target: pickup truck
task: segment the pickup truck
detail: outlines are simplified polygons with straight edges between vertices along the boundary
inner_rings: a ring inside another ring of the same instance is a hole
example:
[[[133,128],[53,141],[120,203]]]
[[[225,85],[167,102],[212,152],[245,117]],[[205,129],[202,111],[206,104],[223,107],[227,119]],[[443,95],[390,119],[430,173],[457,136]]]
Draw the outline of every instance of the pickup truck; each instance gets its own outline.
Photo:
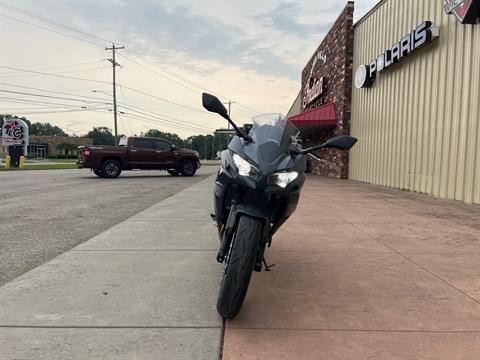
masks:
[[[129,170],[140,169],[149,170],[153,169],[166,170],[173,176],[177,176],[180,174],[184,176],[193,176],[200,165],[199,156],[198,152],[191,150],[178,148],[173,144],[166,140],[161,138],[147,137],[122,137],[119,142],[119,146],[78,146],[78,153],[79,158],[76,163],[78,168],[90,168],[98,176],[104,178],[117,178],[123,170]]]

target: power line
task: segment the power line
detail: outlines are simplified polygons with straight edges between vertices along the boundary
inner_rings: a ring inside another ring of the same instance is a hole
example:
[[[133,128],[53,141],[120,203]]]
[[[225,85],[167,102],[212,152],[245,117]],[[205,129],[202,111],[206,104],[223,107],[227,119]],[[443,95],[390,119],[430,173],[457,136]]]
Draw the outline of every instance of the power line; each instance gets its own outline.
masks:
[[[142,108],[129,106],[125,104],[126,105],[120,105],[123,107],[130,110],[136,110],[140,109],[141,111],[151,113],[147,115],[153,114],[154,115],[163,117],[173,121],[176,121],[185,122],[185,120],[171,116],[148,110]],[[193,124],[191,125],[198,126],[202,126]]]
[[[211,131],[211,129],[197,125],[189,123],[179,123],[171,120],[162,116],[158,116],[152,115],[142,111],[136,110],[132,108],[128,107],[124,107],[127,109],[136,113],[141,114],[145,116],[150,117],[154,119],[159,119],[170,125],[177,125],[183,127],[187,127],[193,129],[204,131]],[[135,115],[138,116],[142,116],[140,115]]]
[[[159,72],[149,68],[146,66],[130,58],[129,57],[129,61],[134,63],[143,68],[156,74],[161,77],[166,79],[183,87],[193,91],[195,92],[199,92],[198,91],[189,87],[183,83],[182,83],[163,74]]]
[[[126,104],[126,102],[124,92],[122,87],[120,87],[120,93],[124,104]],[[131,122],[129,118],[126,118],[130,132],[131,133],[133,134],[133,130],[131,124]],[[120,82],[120,75],[117,75],[119,80]]]
[[[100,67],[94,67],[96,68],[92,68],[79,70],[61,71],[63,72],[49,73],[52,75],[57,75],[66,74],[77,73],[90,72],[98,70],[103,70],[106,68]],[[6,75],[0,74],[0,78],[2,79],[6,78],[10,79],[11,78],[22,78],[29,77],[40,76],[42,75],[36,74],[37,75],[18,74]]]
[[[186,79],[182,76],[172,70],[167,69],[156,64],[149,59],[139,54],[132,50],[126,50],[126,51],[134,54],[137,58],[141,58],[146,62],[157,68],[170,74],[173,76],[178,78],[185,82],[189,83],[196,87],[196,89],[191,87],[186,84],[170,78],[169,77],[142,64],[130,58],[130,61],[156,74],[161,77],[173,82],[187,89],[196,93],[202,91],[207,91],[213,94],[215,94],[214,92],[199,85],[190,80]],[[238,106],[242,108],[241,110],[246,111],[255,115],[261,114],[261,112],[259,111],[236,102]],[[217,94],[218,97],[228,98],[224,96],[221,96]],[[230,99],[229,102],[234,103]]]
[[[139,110],[145,114],[145,112],[150,113],[146,115],[152,116],[151,114],[165,118],[173,120],[184,121],[183,119],[172,117],[149,110],[143,108],[131,106],[127,105],[128,104],[119,103],[120,106],[128,109],[133,111],[137,111]],[[45,89],[29,87],[22,86],[4,83],[0,83],[1,84],[13,87],[25,88],[31,90],[39,91],[43,91],[56,94],[67,95],[72,95],[68,93],[49,90]],[[105,104],[106,105],[111,105],[111,103],[99,101],[88,101],[80,99],[76,99],[53,96],[51,98],[60,99],[73,100],[85,102]],[[73,95],[76,97],[97,100],[104,100],[100,98],[81,95]],[[122,86],[120,86],[120,90],[122,93],[123,98],[125,98]],[[13,92],[16,93],[23,94],[27,94],[29,95],[33,93]],[[42,95],[35,94],[34,95],[40,96]],[[44,95],[41,97],[49,97]],[[192,125],[198,127],[198,125]]]
[[[17,94],[22,95],[39,97],[48,98],[58,99],[88,103],[92,103],[105,104],[109,105],[112,103],[110,103],[95,101],[79,99],[70,98],[54,96],[36,94],[23,92],[12,91],[4,90],[0,89],[0,92],[3,92]]]
[[[163,98],[153,95],[147,93],[124,85],[118,85],[123,87],[129,90],[143,95],[149,97],[174,105],[187,109],[198,112],[205,113],[204,111],[168,100],[168,99]],[[12,67],[4,66],[0,66],[0,68],[5,68],[22,71],[33,73],[37,73],[48,76],[52,76],[61,77],[78,80],[95,82],[105,84],[111,84],[108,82],[89,79],[79,78],[60,75],[50,74],[52,73],[39,72],[31,70],[23,69]]]
[[[103,100],[105,99],[90,96],[73,94],[66,92],[53,91],[53,90],[38,88],[23,86],[8,83],[0,82],[0,85],[2,85],[19,88],[37,91],[43,91],[49,93],[65,95],[78,97],[80,98],[84,98],[96,100]],[[88,88],[83,88],[75,90],[69,90],[75,92],[73,91],[87,90],[92,88],[90,87]]]
[[[81,78],[55,74],[42,72],[38,71],[23,69],[14,67],[4,66],[0,66],[0,68],[4,68],[8,69],[21,71],[38,74],[42,75],[58,77],[82,81],[87,81],[96,83],[109,84],[111,83],[109,82],[104,81],[89,79]]]
[[[49,23],[87,36],[107,42],[112,42],[112,41],[96,35],[80,30],[74,28],[51,20],[37,15],[33,13],[20,9],[10,5],[3,5],[7,8],[12,11],[26,15],[41,21]],[[145,56],[131,49],[126,51],[133,54],[139,58],[143,59],[144,61],[157,68],[168,73],[177,78],[194,86],[202,91],[205,90],[214,94],[214,92],[186,78],[174,71],[165,67],[161,67],[156,63]],[[260,114],[261,112],[252,108],[239,103],[236,104],[242,108],[254,114]],[[192,90],[192,88],[184,84],[179,83],[165,76],[162,76],[165,78]],[[62,35],[71,37],[82,41],[89,42],[83,39],[74,37],[64,33],[59,33]],[[230,100],[232,100],[225,96],[219,96],[217,93],[217,96]],[[90,42],[88,43],[98,46],[100,45]],[[51,29],[45,28],[45,30],[51,31]],[[145,68],[154,72],[152,69]]]
[[[149,97],[168,103],[174,105],[187,109],[194,111],[199,112],[204,114],[205,112],[201,110],[185,105],[181,104],[168,100],[167,99],[152,95],[136,89],[134,89],[124,85],[119,85],[126,89],[143,95]]]
[[[126,115],[136,119],[141,119],[147,121],[151,123],[159,124],[165,126],[176,127],[181,129],[185,129],[199,131],[209,131],[211,130],[201,129],[197,129],[187,125],[174,124],[157,118],[151,117],[145,117],[137,114],[127,113],[124,112],[123,115]]]
[[[150,118],[138,115],[136,115],[128,113],[124,113],[124,115],[131,117],[135,119],[141,120],[152,123],[157,123],[165,126],[166,125],[172,127],[174,127],[186,130],[191,130],[207,132],[211,132],[213,130],[209,129],[196,129],[190,126],[186,125],[173,124],[162,120],[160,120],[157,118]]]
[[[0,16],[28,25],[37,28],[44,30],[64,36],[93,45],[97,47],[100,47],[101,45],[92,42],[72,35],[67,34],[39,25],[28,22],[17,18],[0,13]],[[4,6],[3,2],[1,6]]]
[[[36,112],[28,112],[26,113],[22,112],[21,115],[25,115],[44,114],[48,114],[61,113],[80,112],[88,111],[88,109],[73,109],[71,110],[66,110],[54,111]]]
[[[6,102],[23,103],[29,104],[31,103],[38,104],[57,105],[60,107],[80,108],[82,107],[78,105],[60,104],[62,103],[48,102],[31,100],[7,97],[0,97],[0,99],[3,99],[8,101]]]
[[[41,21],[55,25],[66,29],[72,31],[94,38],[101,40],[105,42],[111,42],[110,40],[85,32],[61,23],[59,23],[43,17],[31,12],[17,8],[11,5],[8,5],[4,3],[1,3],[3,7],[15,12],[23,14]]]
[[[74,64],[64,65],[52,67],[41,68],[37,69],[32,69],[36,71],[52,70],[79,66],[88,65],[96,63],[102,62],[106,59],[101,59],[103,60],[98,60],[80,63]],[[4,73],[6,74],[13,74],[18,72],[20,71],[13,71],[9,72]]]
[[[26,107],[18,108],[14,108],[4,107],[0,108],[1,112],[15,111],[34,110],[53,110],[61,108],[69,108],[71,107],[63,106],[55,106],[53,107],[51,106],[44,105],[40,107],[30,107],[24,108]]]

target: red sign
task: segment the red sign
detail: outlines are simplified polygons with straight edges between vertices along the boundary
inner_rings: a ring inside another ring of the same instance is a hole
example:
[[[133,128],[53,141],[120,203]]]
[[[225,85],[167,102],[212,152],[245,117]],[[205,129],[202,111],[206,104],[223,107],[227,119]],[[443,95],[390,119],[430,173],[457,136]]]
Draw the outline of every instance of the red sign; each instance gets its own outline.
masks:
[[[320,96],[324,93],[324,77],[316,78],[311,77],[308,82],[307,86],[305,88],[303,99],[303,108],[304,108],[309,104]]]
[[[28,126],[23,120],[16,118],[5,118],[4,123],[2,127],[1,139],[2,139],[3,146],[20,145],[28,145],[29,136],[28,135]]]
[[[473,24],[477,22],[480,17],[480,0],[445,0],[444,8],[447,14],[454,14],[461,23],[468,23]]]

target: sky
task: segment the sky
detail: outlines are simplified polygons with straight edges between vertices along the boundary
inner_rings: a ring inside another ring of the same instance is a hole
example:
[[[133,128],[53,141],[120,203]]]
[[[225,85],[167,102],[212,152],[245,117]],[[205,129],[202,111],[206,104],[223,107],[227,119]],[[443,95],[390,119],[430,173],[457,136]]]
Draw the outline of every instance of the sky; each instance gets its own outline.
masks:
[[[118,134],[134,135],[153,129],[177,133],[183,138],[196,134],[207,134],[227,125],[224,119],[201,108],[201,92],[206,91],[219,96],[223,102],[231,101],[231,117],[241,125],[257,114],[278,112],[286,114],[299,91],[301,71],[347,3],[342,0],[276,1],[132,1],[122,0],[100,1],[0,1],[0,112],[24,116],[32,121],[47,122],[60,126],[71,135],[83,135],[97,125],[113,128],[112,95],[112,65],[108,60],[113,54],[104,47],[125,46],[116,52],[117,71]],[[378,0],[355,0],[355,22],[376,4]]]

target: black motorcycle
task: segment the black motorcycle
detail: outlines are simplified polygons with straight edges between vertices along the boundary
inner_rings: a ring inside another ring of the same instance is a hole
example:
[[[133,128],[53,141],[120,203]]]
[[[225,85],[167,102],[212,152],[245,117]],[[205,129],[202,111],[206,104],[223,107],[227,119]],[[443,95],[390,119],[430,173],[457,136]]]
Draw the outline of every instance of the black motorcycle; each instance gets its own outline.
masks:
[[[278,114],[261,115],[253,118],[253,125],[242,130],[230,119],[227,111],[219,99],[212,95],[203,93],[202,98],[204,108],[223,117],[231,124],[237,135],[233,137],[226,150],[221,154],[221,165],[216,179],[214,191],[214,204],[215,212],[212,216],[217,224],[221,244],[216,258],[218,262],[224,263],[224,272],[221,280],[216,309],[223,318],[232,319],[239,311],[245,298],[251,277],[252,271],[271,270],[265,259],[265,249],[271,245],[273,235],[295,210],[305,178],[306,162],[305,156],[313,151],[324,148],[350,149],[358,140],[349,136],[338,136],[327,141],[323,144],[302,150],[297,140],[299,130],[287,119]]]

